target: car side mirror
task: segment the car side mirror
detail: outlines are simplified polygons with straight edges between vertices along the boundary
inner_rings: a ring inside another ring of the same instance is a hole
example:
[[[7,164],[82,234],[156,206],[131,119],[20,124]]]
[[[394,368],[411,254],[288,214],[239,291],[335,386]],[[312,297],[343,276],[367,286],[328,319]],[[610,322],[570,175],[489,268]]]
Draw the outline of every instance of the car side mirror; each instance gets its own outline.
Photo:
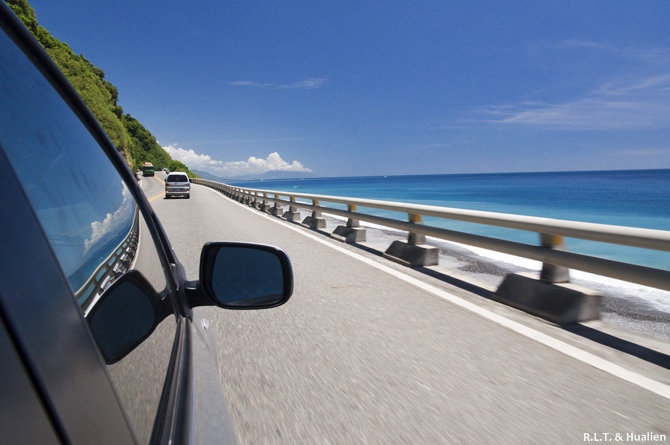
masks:
[[[261,309],[277,307],[289,300],[293,290],[293,274],[289,258],[284,251],[272,246],[248,243],[230,242],[214,242],[205,245],[201,253],[200,270],[200,281],[187,289],[190,306],[214,305],[229,309]]]
[[[160,301],[156,293],[152,287],[139,271],[131,270],[124,274],[107,289],[93,307],[86,317],[89,327],[99,349],[106,363],[111,364],[116,363],[130,353],[141,343],[148,338],[161,321],[173,313],[168,300]]]

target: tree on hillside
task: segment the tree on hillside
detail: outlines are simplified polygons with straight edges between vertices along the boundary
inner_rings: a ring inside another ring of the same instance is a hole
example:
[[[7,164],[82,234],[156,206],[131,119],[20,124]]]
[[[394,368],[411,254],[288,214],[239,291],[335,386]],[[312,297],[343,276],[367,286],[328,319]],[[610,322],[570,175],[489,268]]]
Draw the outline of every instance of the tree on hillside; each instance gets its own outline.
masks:
[[[191,178],[198,177],[200,176],[196,175],[190,171],[186,165],[179,161],[175,160],[171,160],[169,164],[168,168],[170,172],[186,172],[190,179]]]
[[[133,142],[132,149],[132,158],[134,162],[133,167],[138,168],[146,162],[150,162],[160,168],[167,168],[172,160],[170,156],[158,143],[155,138],[139,121],[128,114],[123,115],[123,122],[130,135]]]
[[[77,55],[67,44],[55,38],[44,28],[38,24],[35,12],[26,0],[4,0],[32,33],[69,81],[96,118],[110,139],[125,159],[130,168],[136,168],[149,161],[158,166],[168,166],[171,160],[169,154],[163,150],[149,131],[128,114],[124,115],[122,107],[118,105],[119,93],[116,87],[105,79],[104,71],[94,65],[81,54]]]
[[[36,36],[38,26],[36,16],[34,9],[30,6],[27,0],[6,0],[6,2],[14,12],[31,32]]]

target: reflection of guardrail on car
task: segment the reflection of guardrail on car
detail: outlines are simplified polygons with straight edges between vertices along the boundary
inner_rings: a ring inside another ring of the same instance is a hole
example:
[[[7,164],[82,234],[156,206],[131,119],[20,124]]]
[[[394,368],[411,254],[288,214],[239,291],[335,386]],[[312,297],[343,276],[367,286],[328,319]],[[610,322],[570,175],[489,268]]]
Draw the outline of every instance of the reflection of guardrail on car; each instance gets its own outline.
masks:
[[[80,306],[85,315],[90,311],[104,291],[114,282],[116,278],[126,272],[130,267],[136,255],[139,238],[139,211],[136,207],[133,223],[131,228],[127,235],[119,244],[109,256],[104,260],[81,288],[74,293]]]

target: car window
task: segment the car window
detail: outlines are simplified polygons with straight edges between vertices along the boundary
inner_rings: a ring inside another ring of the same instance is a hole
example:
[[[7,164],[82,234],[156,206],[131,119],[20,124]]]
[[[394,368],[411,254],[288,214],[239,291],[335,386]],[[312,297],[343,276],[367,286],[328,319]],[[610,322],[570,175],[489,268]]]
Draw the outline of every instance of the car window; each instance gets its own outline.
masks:
[[[188,177],[185,175],[176,175],[172,174],[168,176],[167,181],[168,182],[188,182]]]
[[[144,218],[127,186],[88,129],[32,63],[15,45],[4,32],[0,30],[0,145],[15,170],[70,284],[75,298],[84,316],[94,307],[104,290],[130,270],[139,271],[150,283],[158,298],[166,298],[167,278],[157,249]],[[108,367],[108,372],[137,438],[142,443],[149,442],[167,371],[176,331],[176,317],[167,317],[147,340],[121,361]]]

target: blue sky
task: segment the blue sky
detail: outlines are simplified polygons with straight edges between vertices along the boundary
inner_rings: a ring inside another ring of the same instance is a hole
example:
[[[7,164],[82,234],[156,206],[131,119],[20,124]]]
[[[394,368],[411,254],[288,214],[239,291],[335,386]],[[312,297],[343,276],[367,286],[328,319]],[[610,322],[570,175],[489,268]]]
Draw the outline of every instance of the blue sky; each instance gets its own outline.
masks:
[[[432,1],[245,1],[205,0],[190,2],[172,0],[152,1],[31,0],[40,24],[105,71],[107,79],[118,87],[123,110],[140,120],[172,155],[192,167],[226,177],[272,170],[304,170],[318,176],[335,176],[670,168],[670,1]]]

